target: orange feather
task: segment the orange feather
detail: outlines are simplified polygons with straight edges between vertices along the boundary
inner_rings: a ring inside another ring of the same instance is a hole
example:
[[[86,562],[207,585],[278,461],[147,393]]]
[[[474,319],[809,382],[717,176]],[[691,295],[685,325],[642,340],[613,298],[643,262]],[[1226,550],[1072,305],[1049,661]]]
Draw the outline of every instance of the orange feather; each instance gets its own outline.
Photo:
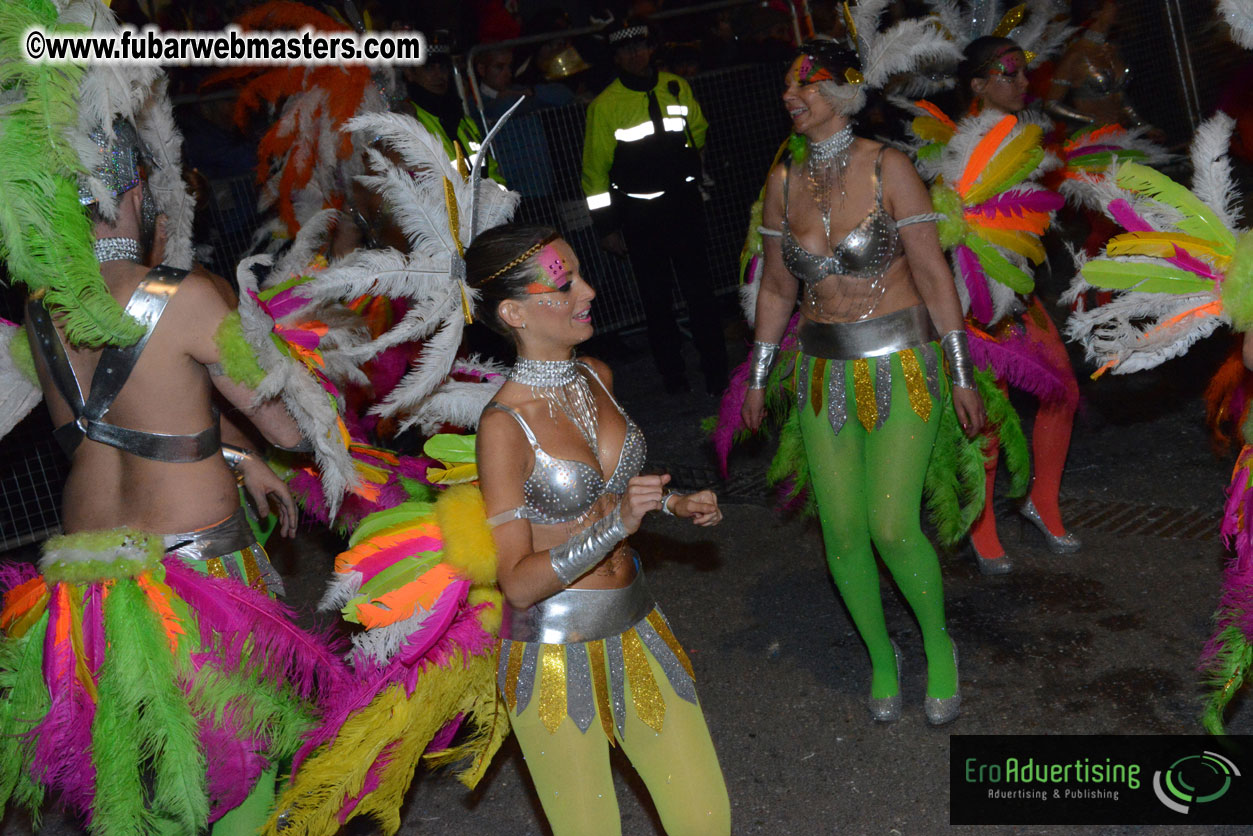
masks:
[[[376,598],[370,603],[358,605],[357,612],[361,624],[368,629],[388,625],[412,616],[418,607],[429,610],[448,586],[462,577],[453,568],[441,562],[405,585]]]
[[[1017,124],[1017,118],[1011,114],[1007,114],[977,144],[955,188],[959,195],[964,197],[990,162],[1001,144]]]

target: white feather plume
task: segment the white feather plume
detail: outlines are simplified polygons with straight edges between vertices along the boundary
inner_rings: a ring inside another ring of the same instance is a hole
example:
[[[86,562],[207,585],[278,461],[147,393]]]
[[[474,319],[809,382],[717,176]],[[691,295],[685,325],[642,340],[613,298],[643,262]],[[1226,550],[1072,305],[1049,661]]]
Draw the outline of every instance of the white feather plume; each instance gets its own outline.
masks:
[[[148,186],[151,190],[159,212],[165,216],[166,238],[163,259],[164,263],[180,269],[192,269],[192,231],[195,209],[195,203],[183,179],[182,136],[174,122],[172,107],[168,94],[168,78],[162,75],[154,82],[151,94],[136,117],[136,127],[155,163],[155,168],[148,176]]]
[[[1213,293],[1179,294],[1128,292],[1118,294],[1114,299],[1091,310],[1073,313],[1065,325],[1066,334],[1083,345],[1087,358],[1098,366],[1113,362],[1112,373],[1125,374],[1152,368],[1168,360],[1182,355],[1194,344],[1230,321],[1225,315],[1197,317],[1189,317],[1172,325],[1160,327],[1182,313],[1212,301],[1216,298]]]
[[[303,436],[311,443],[318,466],[330,516],[334,517],[344,494],[356,486],[359,480],[352,457],[344,443],[339,427],[339,405],[331,401],[326,391],[303,364],[283,354],[274,343],[272,337],[274,322],[248,293],[257,289],[253,268],[270,264],[269,256],[255,256],[241,262],[236,273],[240,291],[239,311],[243,332],[266,376],[255,390],[258,402],[281,396],[286,408],[297,422]]]
[[[1218,4],[1219,12],[1230,27],[1233,40],[1240,45],[1247,49],[1253,49],[1253,3],[1248,0],[1219,0]]]
[[[1214,211],[1227,227],[1234,230],[1239,228],[1242,218],[1240,206],[1240,193],[1234,178],[1228,151],[1235,120],[1230,116],[1220,111],[1199,126],[1191,146],[1191,158],[1193,169],[1192,190],[1196,196]]]
[[[882,88],[893,75],[912,71],[924,62],[955,61],[960,60],[960,52],[931,19],[911,19],[900,22],[881,34],[866,39],[867,55],[862,57],[863,73],[867,85],[873,89]]]

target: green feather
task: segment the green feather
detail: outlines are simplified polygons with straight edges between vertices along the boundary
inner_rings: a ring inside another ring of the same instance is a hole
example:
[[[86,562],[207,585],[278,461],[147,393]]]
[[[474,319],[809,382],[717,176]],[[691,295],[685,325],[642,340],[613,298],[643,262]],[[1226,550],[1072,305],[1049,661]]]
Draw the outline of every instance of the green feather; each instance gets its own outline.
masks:
[[[195,833],[207,824],[208,808],[204,762],[197,741],[197,725],[177,680],[174,662],[160,620],[149,606],[146,596],[135,581],[118,581],[105,601],[105,629],[110,638],[99,680],[99,703],[93,731],[93,758],[98,774],[93,826],[102,833],[145,832],[159,819],[180,832]],[[145,782],[151,786],[151,810],[145,802]]]
[[[1223,712],[1228,704],[1242,688],[1248,677],[1250,667],[1253,663],[1253,650],[1239,626],[1237,619],[1232,618],[1230,624],[1215,638],[1220,644],[1217,656],[1203,672],[1203,683],[1209,692],[1204,701],[1201,721],[1207,732],[1216,735],[1226,735],[1223,720]],[[1225,617],[1221,611],[1215,615],[1216,620]]]
[[[1164,264],[1124,261],[1102,258],[1089,261],[1081,267],[1081,274],[1088,283],[1099,288],[1155,293],[1184,294],[1212,291],[1215,285],[1213,280],[1201,277],[1180,267]]]
[[[29,382],[36,386],[40,385],[29,341],[26,336],[24,328],[13,336],[9,343],[10,356],[15,367],[23,376]]]
[[[265,372],[257,361],[256,354],[243,332],[240,316],[237,311],[233,311],[224,318],[214,335],[215,343],[219,349],[220,361],[223,371],[228,378],[237,383],[252,388],[258,387],[265,378]]]
[[[354,531],[349,541],[349,548],[353,547],[388,528],[406,523],[415,524],[425,517],[434,518],[434,504],[417,501],[409,501],[391,508],[373,513],[364,518]]]
[[[960,198],[955,191],[942,183],[937,182],[931,189],[931,197],[934,210],[944,216],[937,224],[941,246],[946,250],[950,249],[960,242],[966,237],[968,228],[964,218],[964,212]]]
[[[1221,296],[1224,309],[1230,317],[1235,328],[1240,331],[1246,331],[1253,327],[1253,231],[1246,231],[1240,237],[1221,288]]]
[[[33,815],[37,815],[43,800],[43,787],[31,779],[28,768],[33,758],[33,741],[27,736],[50,709],[50,701],[43,678],[43,652],[49,616],[47,610],[20,640],[4,638],[0,643],[0,713],[0,820],[10,799],[26,807]]]
[[[1125,162],[1119,166],[1115,183],[1120,187],[1154,199],[1179,211],[1183,216],[1177,225],[1180,231],[1212,242],[1220,253],[1230,256],[1235,250],[1235,236],[1207,205],[1188,190],[1168,177],[1153,169],[1135,162]]]
[[[85,172],[67,136],[77,127],[77,98],[83,67],[75,64],[45,64],[25,62],[22,51],[23,34],[33,26],[52,31],[76,31],[56,24],[56,10],[48,3],[0,4],[0,89],[22,91],[20,98],[0,108],[0,256],[7,264],[10,276],[41,297],[54,316],[62,320],[71,345],[89,347],[132,344],[143,334],[143,327],[114,300],[103,280],[92,248],[93,238],[90,224],[78,200],[77,178]]]
[[[929,517],[936,529],[938,538],[944,546],[951,547],[964,537],[982,511],[985,497],[984,448],[986,441],[982,435],[970,440],[962,431],[950,395],[946,392],[941,407],[939,428],[924,480],[924,492]]]
[[[995,373],[990,370],[975,369],[975,380],[986,411],[988,425],[996,429],[999,444],[1004,453],[1005,461],[1011,480],[1009,495],[1014,498],[1025,496],[1030,484],[1030,458],[1027,441],[1018,415],[1007,395],[996,383]]]
[[[277,689],[262,678],[257,671],[246,674],[232,673],[228,675],[208,664],[197,672],[195,683],[187,698],[197,716],[205,719],[214,726],[219,726],[227,718],[247,736],[261,738],[265,745],[265,755],[273,762],[282,761],[291,757],[303,742],[303,736],[314,724],[310,706],[296,697],[288,687]]]
[[[1032,293],[1034,289],[1034,281],[1033,277],[1014,265],[999,252],[996,247],[976,234],[972,233],[966,235],[963,242],[974,252],[987,276],[995,280],[1018,293],[1025,295]]]

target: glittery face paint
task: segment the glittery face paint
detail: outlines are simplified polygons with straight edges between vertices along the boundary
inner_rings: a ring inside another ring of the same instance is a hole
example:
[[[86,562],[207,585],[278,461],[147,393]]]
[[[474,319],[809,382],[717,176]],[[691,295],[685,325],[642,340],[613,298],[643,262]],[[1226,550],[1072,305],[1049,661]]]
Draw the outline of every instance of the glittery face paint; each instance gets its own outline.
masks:
[[[571,285],[570,269],[565,259],[553,242],[540,249],[535,258],[538,275],[527,285],[526,292],[530,294],[543,294],[566,290]]]
[[[801,55],[796,58],[785,77],[785,84],[802,87],[823,81],[834,81],[835,77],[827,70],[818,65],[810,55]]]
[[[990,63],[989,76],[1013,76],[1026,69],[1026,61],[1024,53],[1017,48],[1006,47],[1004,51]]]

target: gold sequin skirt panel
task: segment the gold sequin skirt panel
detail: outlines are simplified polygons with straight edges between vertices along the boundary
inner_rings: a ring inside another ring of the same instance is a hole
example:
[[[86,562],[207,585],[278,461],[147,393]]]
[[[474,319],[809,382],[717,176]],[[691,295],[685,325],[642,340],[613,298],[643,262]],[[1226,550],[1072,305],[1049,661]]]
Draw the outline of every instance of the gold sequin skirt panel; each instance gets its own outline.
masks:
[[[846,360],[833,360],[802,354],[798,356],[794,373],[796,409],[809,409],[818,417],[824,405],[833,431],[837,436],[852,416],[869,432],[879,429],[898,405],[893,403],[893,380],[903,379],[909,407],[925,423],[943,397],[946,379],[937,342],[931,342],[924,345],[906,349],[887,355]]]
[[[667,706],[648,659],[656,663],[680,699],[698,705],[692,665],[659,608],[655,609],[627,630],[615,636],[593,641],[559,644],[502,640],[499,658],[498,686],[512,716],[520,715],[534,700],[542,724],[553,734],[566,716],[585,734],[595,721],[611,743],[625,735],[628,692],[632,709],[640,720],[657,732],[662,732]]]

